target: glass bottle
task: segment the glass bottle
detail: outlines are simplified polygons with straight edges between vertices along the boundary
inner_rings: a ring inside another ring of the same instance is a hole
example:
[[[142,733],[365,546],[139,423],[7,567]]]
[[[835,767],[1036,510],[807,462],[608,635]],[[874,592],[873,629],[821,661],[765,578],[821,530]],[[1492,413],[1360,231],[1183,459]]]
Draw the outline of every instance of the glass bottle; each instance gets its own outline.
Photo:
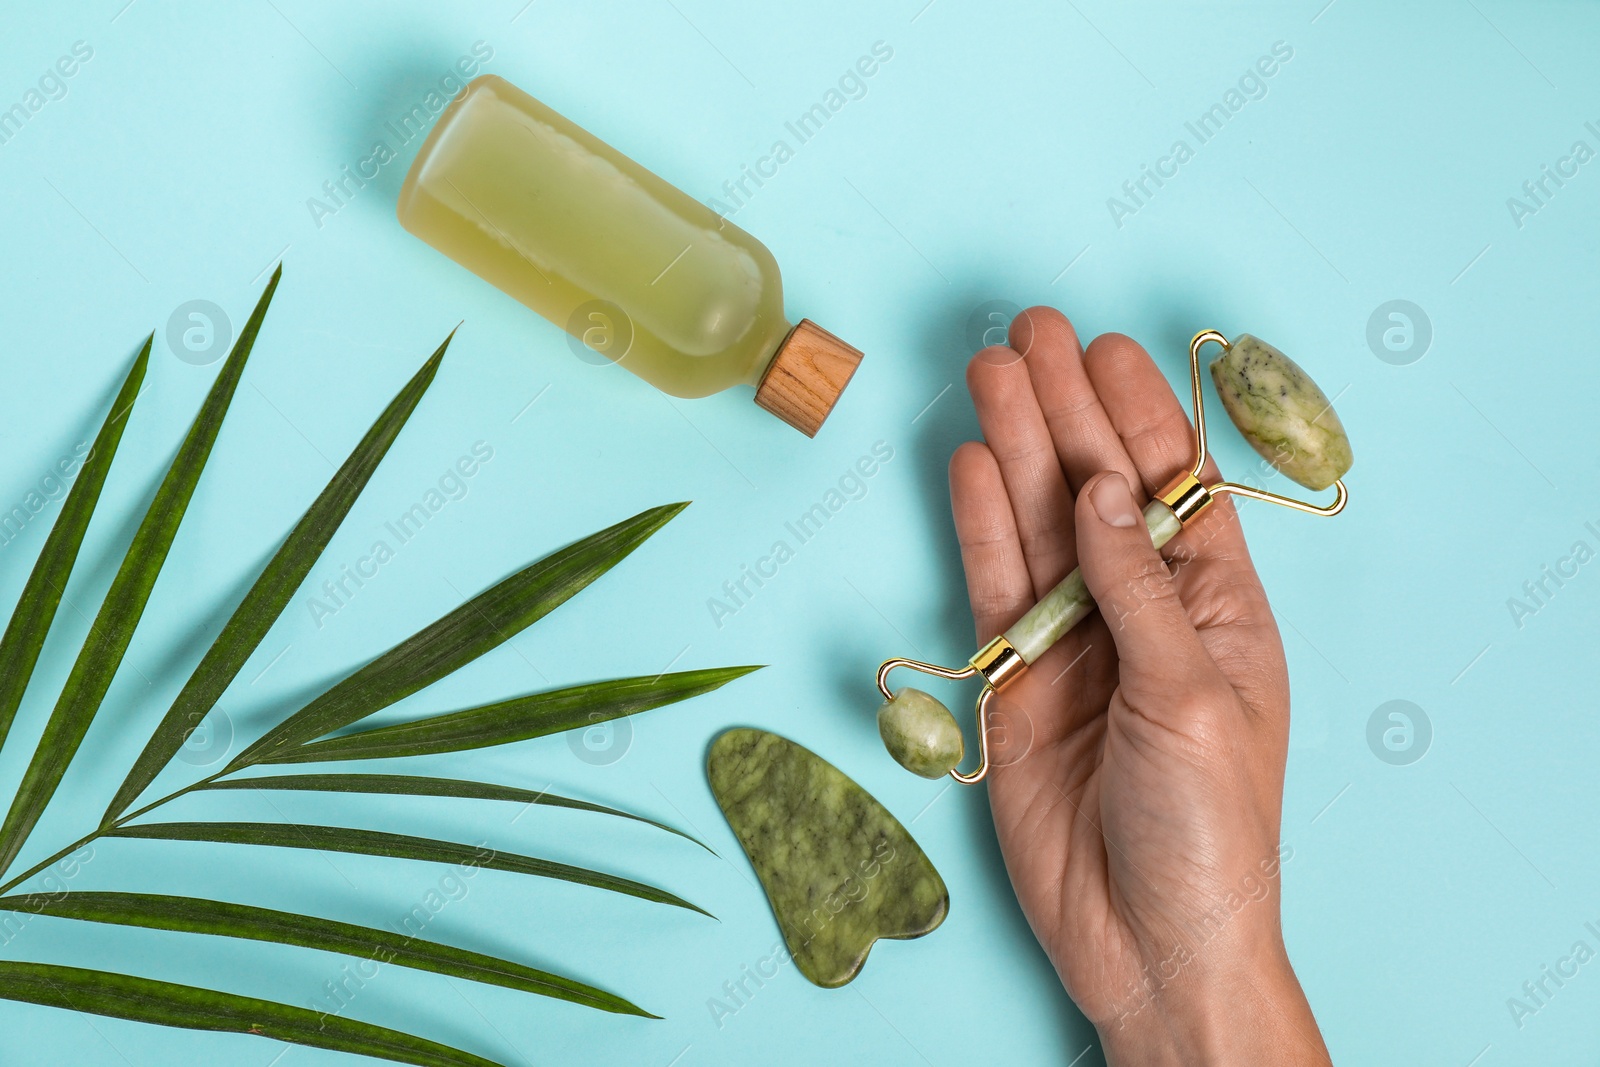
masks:
[[[778,265],[757,239],[498,76],[476,77],[443,113],[414,160],[400,193],[397,215],[406,229],[654,386],[676,397],[701,397],[741,384],[756,386],[756,402],[810,436],[816,433],[859,363],[861,353],[806,319],[793,327],[785,317]]]

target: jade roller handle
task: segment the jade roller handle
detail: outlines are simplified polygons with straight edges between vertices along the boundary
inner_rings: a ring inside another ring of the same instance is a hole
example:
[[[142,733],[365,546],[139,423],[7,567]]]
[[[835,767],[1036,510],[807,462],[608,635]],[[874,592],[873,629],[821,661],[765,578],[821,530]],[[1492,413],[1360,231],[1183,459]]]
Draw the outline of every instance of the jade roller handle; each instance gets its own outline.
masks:
[[[962,784],[973,784],[985,778],[989,769],[988,705],[993,697],[1022,674],[1096,606],[1080,570],[1076,568],[1011,626],[972,656],[964,669],[956,670],[903,659],[886,660],[878,670],[877,684],[886,701],[878,713],[879,731],[888,750],[901,765],[927,778],[947,774]],[[979,731],[980,762],[975,770],[965,774],[958,769],[964,748],[960,729],[947,707],[926,693],[908,687],[895,692],[888,687],[888,674],[897,667],[906,667],[949,680],[979,675],[985,684],[976,706]],[[1159,550],[1184,527],[1180,513],[1193,517],[1209,500],[1192,473],[1173,483],[1178,495],[1163,493],[1175,506],[1153,498],[1142,511],[1152,544]]]
[[[1031,665],[1071,629],[1094,610],[1095,603],[1086,586],[1080,569],[1074,569],[1019,620],[1003,633],[1003,638],[1027,665]],[[1158,499],[1152,499],[1142,511],[1154,546],[1159,549],[1182,529],[1182,524],[1170,506]],[[971,660],[973,666],[985,670],[980,661],[986,658],[993,662],[989,645]]]

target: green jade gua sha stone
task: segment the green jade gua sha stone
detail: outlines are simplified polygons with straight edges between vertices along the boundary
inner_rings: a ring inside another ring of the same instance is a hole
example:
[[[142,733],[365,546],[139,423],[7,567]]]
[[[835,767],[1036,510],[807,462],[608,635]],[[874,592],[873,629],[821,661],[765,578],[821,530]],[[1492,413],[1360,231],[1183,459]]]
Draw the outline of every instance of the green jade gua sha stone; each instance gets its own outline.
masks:
[[[805,978],[824,988],[842,987],[857,975],[874,943],[881,938],[907,939],[920,937],[940,926],[948,911],[950,895],[941,877],[905,828],[876,799],[839,770],[798,743],[759,729],[737,728],[722,733],[710,746],[708,775],[713,794],[753,866],[771,904],[791,958]]]
[[[1246,333],[1231,342],[1216,330],[1195,334],[1189,352],[1195,415],[1194,462],[1152,498],[1142,511],[1153,546],[1160,549],[1222,494],[1241,495],[1324,516],[1338,514],[1349,498],[1342,480],[1354,461],[1349,439],[1327,396],[1295,362],[1274,347]],[[946,772],[964,785],[982,781],[989,769],[987,722],[989,701],[1096,608],[1080,571],[1075,569],[1006,631],[979,650],[959,669],[900,658],[887,660],[879,667],[877,684],[886,701],[878,713],[880,732],[890,754],[907,769],[930,778]],[[1337,487],[1337,499],[1327,504],[1314,504],[1238,483],[1202,484],[1207,454],[1199,353],[1209,343],[1217,343],[1223,351],[1209,366],[1222,405],[1241,434],[1268,463],[1300,485],[1315,490]],[[950,680],[979,676],[985,685],[977,704],[979,760],[975,771],[960,772],[960,734],[947,708],[929,695],[906,687],[895,693],[887,684],[890,671],[903,667]]]

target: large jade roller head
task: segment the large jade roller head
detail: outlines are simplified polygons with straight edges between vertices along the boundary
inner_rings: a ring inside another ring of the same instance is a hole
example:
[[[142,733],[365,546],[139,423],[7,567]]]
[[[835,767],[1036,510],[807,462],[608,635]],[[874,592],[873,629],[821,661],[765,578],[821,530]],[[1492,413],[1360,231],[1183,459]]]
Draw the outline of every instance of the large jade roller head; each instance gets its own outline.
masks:
[[[1209,364],[1211,375],[1223,407],[1246,440],[1270,464],[1302,486],[1319,491],[1335,484],[1350,469],[1353,454],[1343,427],[1326,395],[1295,362],[1271,345],[1245,333],[1229,344],[1222,341],[1223,352]]]
[[[1148,503],[1143,512],[1153,544],[1159,548],[1203,513],[1218,496],[1231,493],[1327,517],[1342,511],[1349,497],[1342,479],[1352,464],[1351,444],[1326,395],[1294,361],[1274,347],[1246,333],[1232,341],[1210,329],[1194,336],[1189,351],[1194,414],[1194,461]],[[945,773],[966,785],[982,781],[989,769],[987,718],[991,699],[1095,608],[1079,570],[1074,570],[1002,635],[983,647],[960,669],[900,658],[884,661],[877,673],[877,685],[886,701],[878,715],[881,736],[890,752],[903,767],[928,778]],[[1224,408],[1243,437],[1277,471],[1311,490],[1336,489],[1335,499],[1323,505],[1228,481],[1207,485],[1201,480],[1208,456],[1200,351],[1212,342],[1223,350],[1210,364],[1211,375]],[[946,706],[928,694],[908,687],[894,693],[887,684],[890,673],[899,666],[951,680],[977,676],[984,684],[976,705],[979,763],[971,773],[959,770],[962,748],[959,728]]]

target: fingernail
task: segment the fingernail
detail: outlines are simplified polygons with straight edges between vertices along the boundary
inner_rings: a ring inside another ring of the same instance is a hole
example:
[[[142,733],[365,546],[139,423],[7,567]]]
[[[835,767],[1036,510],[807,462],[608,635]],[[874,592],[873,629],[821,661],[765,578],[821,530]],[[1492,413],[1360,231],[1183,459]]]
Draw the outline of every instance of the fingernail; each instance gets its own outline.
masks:
[[[1124,528],[1135,526],[1140,519],[1126,480],[1118,473],[1112,472],[1097,482],[1091,491],[1091,502],[1095,511],[1103,522],[1113,527]]]

